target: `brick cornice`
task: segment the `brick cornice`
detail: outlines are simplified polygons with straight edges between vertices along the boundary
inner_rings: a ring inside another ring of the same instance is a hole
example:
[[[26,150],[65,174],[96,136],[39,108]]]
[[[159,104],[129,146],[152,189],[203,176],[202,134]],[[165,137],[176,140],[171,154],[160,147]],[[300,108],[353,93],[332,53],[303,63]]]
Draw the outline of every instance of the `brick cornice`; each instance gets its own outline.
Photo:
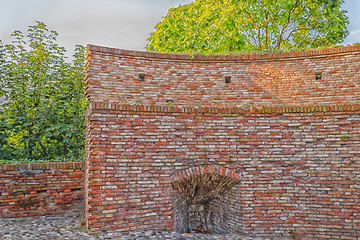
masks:
[[[321,58],[326,57],[330,55],[343,55],[355,53],[360,53],[360,45],[352,46],[340,47],[323,49],[319,50],[312,50],[293,52],[274,53],[264,54],[256,54],[234,55],[194,55],[194,56],[183,54],[178,54],[160,53],[137,51],[120,49],[101,46],[92,45],[88,45],[87,48],[88,53],[93,51],[102,53],[123,56],[145,58],[150,58],[160,60],[167,60],[190,61],[217,61],[221,62],[234,61],[236,62],[241,61],[260,61],[264,60],[266,61],[290,59],[309,58]]]
[[[51,162],[47,163],[30,163],[10,164],[0,164],[0,171],[18,171],[37,170],[60,170],[79,169],[83,169],[84,167],[84,162]]]
[[[91,102],[90,107],[89,105],[90,110],[111,110],[118,111],[141,112],[175,113],[209,114],[237,114],[241,115],[254,114],[273,114],[296,113],[306,113],[327,112],[332,113],[341,112],[356,113],[360,113],[360,104],[347,104],[325,105],[317,105],[295,106],[275,106],[253,107],[188,107],[166,106],[144,105],[134,105],[117,103],[103,102]]]

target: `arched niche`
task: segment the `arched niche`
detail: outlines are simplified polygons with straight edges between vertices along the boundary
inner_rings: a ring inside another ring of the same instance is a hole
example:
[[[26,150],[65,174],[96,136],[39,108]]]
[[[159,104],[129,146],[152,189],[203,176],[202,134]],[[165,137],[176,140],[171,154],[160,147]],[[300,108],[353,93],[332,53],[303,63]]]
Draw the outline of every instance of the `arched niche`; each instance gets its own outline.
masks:
[[[233,207],[230,199],[235,197],[231,195],[232,190],[240,181],[240,174],[232,170],[219,166],[202,165],[182,170],[175,173],[171,179],[171,184],[174,191],[174,197],[173,195],[174,205],[173,218],[175,231],[181,232],[219,233],[227,233],[234,232],[237,227],[240,224],[232,221],[237,218],[234,215]]]

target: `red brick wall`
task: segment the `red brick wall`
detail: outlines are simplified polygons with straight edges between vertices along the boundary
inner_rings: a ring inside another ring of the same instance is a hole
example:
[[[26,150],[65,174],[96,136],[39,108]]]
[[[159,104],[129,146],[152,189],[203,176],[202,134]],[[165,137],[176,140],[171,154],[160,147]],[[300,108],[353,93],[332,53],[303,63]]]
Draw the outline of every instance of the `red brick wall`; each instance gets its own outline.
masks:
[[[92,102],[88,111],[87,156],[87,187],[86,206],[88,226],[92,232],[104,231],[122,231],[148,229],[165,230],[182,228],[182,224],[175,226],[172,217],[174,213],[173,191],[170,178],[175,172],[194,166],[206,164],[223,166],[241,173],[241,182],[227,194],[215,201],[222,201],[221,206],[229,213],[230,230],[244,234],[274,236],[289,235],[293,231],[297,239],[328,238],[336,238],[355,239],[360,236],[360,145],[360,105],[340,105],[326,106],[240,109],[236,108],[199,108],[151,107],[96,103]]]
[[[90,101],[87,117],[85,195],[86,218],[89,229],[94,233],[101,231],[128,231],[148,229],[166,230],[183,230],[187,228],[186,204],[172,188],[171,176],[182,170],[201,165],[223,166],[236,171],[242,176],[240,183],[212,201],[209,208],[220,210],[214,214],[214,222],[221,224],[216,231],[269,236],[296,235],[297,239],[339,238],[354,239],[360,236],[360,165],[360,108],[360,46],[291,53],[233,56],[195,56],[147,53],[93,46],[89,46],[87,53],[87,96]],[[139,74],[145,74],[145,81],[139,81]],[[231,77],[231,83],[224,83],[227,76]],[[315,73],[321,73],[321,79],[315,79]]]
[[[196,56],[191,60],[189,55],[176,55],[129,51],[95,46],[88,46],[87,91],[88,98],[92,101],[125,103],[130,104],[189,106],[216,106],[220,107],[233,106],[257,106],[326,104],[347,103],[358,103],[360,99],[360,46],[354,46],[321,50],[315,50],[302,52],[259,55],[222,56]],[[139,74],[145,74],[145,81],[139,82]],[[231,77],[231,82],[226,85],[225,80],[226,75]],[[315,74],[320,72],[323,77],[316,81]]]
[[[12,165],[8,164],[0,164],[0,217],[21,217],[52,214],[59,214],[63,209],[72,209],[73,203],[84,200],[84,193],[83,189],[84,183],[84,164],[80,162],[74,163],[36,163]]]

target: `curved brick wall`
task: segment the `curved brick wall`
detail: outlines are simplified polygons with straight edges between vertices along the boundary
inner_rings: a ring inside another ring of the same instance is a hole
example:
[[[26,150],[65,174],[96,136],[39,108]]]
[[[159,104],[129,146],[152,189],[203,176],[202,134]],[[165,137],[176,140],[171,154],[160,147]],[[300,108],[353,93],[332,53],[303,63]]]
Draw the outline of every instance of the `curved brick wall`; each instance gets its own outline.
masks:
[[[203,221],[201,215],[211,214],[210,230],[217,233],[237,232],[245,235],[276,237],[286,236],[298,239],[357,239],[360,235],[359,215],[360,203],[360,125],[359,86],[360,46],[292,53],[266,55],[222,56],[197,56],[191,60],[189,56],[136,52],[93,46],[89,46],[87,60],[87,94],[90,104],[87,113],[85,192],[85,206],[87,225],[92,233],[103,231],[172,230],[184,232],[191,230]],[[238,173],[240,177],[239,183],[205,203],[191,203],[171,185],[177,172],[190,178],[185,181],[199,186],[205,182],[201,176],[191,174],[192,169],[200,169],[206,164]],[[322,73],[322,79],[315,80],[315,73]],[[145,81],[139,82],[139,74],[145,74]],[[231,76],[231,83],[225,84],[225,76]]]
[[[230,191],[212,201],[211,208],[220,210],[215,222],[226,220],[225,228],[218,232],[238,232],[242,234],[274,236],[289,235],[291,231],[296,232],[296,239],[342,238],[353,239],[360,234],[359,222],[360,194],[359,184],[360,180],[360,105],[343,105],[303,107],[266,108],[243,111],[231,108],[208,109],[136,106],[93,102],[89,107],[87,122],[87,141],[86,206],[88,226],[92,232],[105,231],[130,231],[148,229],[184,231],[186,223],[180,222],[187,218],[184,212],[186,205],[171,187],[172,177],[179,171],[206,164],[219,165],[234,170],[240,174],[240,183]]]
[[[356,46],[300,52],[261,55],[209,56],[195,56],[193,60],[189,55],[176,55],[130,51],[88,45],[87,92],[88,98],[92,101],[125,103],[132,104],[188,106],[240,106],[297,105],[347,103],[357,103],[360,99],[360,46]],[[145,80],[140,83],[138,74],[145,74]],[[225,77],[231,76],[231,83],[225,83]],[[315,73],[321,73],[321,79],[316,80]]]

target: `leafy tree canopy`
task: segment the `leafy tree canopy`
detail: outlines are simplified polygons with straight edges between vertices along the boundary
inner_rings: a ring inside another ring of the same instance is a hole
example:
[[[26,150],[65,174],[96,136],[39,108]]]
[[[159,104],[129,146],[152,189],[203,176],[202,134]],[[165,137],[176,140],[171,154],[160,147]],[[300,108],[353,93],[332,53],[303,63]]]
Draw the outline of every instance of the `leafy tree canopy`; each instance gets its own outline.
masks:
[[[76,46],[73,63],[68,62],[65,56],[66,50],[56,43],[57,32],[49,30],[45,24],[37,21],[37,24],[29,27],[27,37],[19,31],[12,32],[13,44],[4,45],[0,40],[0,159],[51,159],[62,158],[73,159],[83,157],[84,147],[84,131],[85,127],[84,114],[87,105],[84,92],[84,54],[85,48],[81,46]]]
[[[155,27],[155,31],[150,35],[147,51],[178,53],[207,53],[248,52],[252,51],[259,52],[302,49],[332,46],[343,41],[348,34],[347,28],[348,20],[345,11],[339,9],[344,0],[283,0],[279,1],[271,0],[196,0],[189,4],[170,9],[165,17]]]

